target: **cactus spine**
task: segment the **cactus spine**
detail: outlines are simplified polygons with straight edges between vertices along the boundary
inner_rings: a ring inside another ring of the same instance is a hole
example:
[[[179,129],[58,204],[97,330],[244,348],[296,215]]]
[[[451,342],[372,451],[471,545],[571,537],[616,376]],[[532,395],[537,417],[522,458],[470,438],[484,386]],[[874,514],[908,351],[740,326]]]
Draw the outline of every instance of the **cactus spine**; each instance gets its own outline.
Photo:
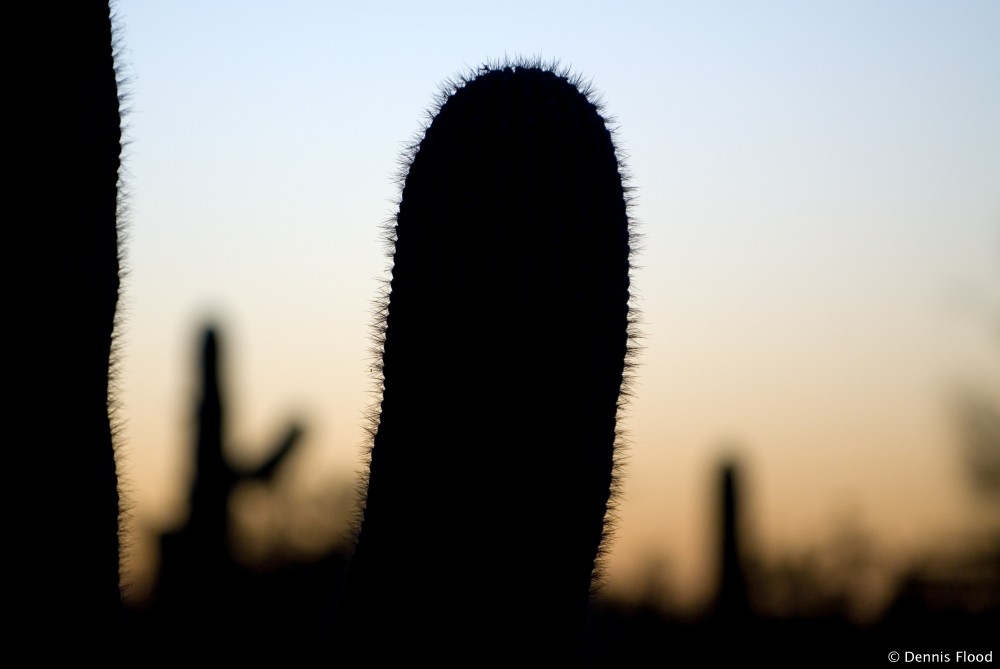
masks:
[[[468,649],[514,656],[530,648],[555,657],[577,649],[614,481],[616,418],[630,351],[629,269],[631,252],[627,197],[612,136],[590,92],[562,73],[534,63],[486,67],[453,87],[411,155],[394,226],[389,227],[393,266],[378,343],[382,353],[380,410],[374,411],[373,443],[363,519],[347,595],[351,629],[362,639],[400,639],[416,652],[463,653]]]

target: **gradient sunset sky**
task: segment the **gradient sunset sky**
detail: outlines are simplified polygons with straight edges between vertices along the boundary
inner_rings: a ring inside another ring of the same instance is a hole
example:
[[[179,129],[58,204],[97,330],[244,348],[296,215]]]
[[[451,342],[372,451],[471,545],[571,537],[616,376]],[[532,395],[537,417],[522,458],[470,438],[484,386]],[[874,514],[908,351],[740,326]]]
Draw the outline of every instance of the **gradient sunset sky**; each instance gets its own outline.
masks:
[[[235,456],[252,460],[293,415],[305,420],[310,433],[290,476],[303,488],[354,475],[361,462],[363,412],[370,403],[369,313],[387,266],[379,228],[393,213],[399,157],[425,125],[443,81],[484,62],[520,55],[558,61],[593,82],[617,123],[619,148],[627,156],[643,247],[633,279],[646,335],[627,425],[631,438],[618,533],[609,558],[610,585],[623,584],[657,553],[667,559],[680,596],[692,597],[706,588],[712,474],[721,456],[737,451],[747,464],[748,501],[757,549],[770,553],[820,540],[845,515],[864,525],[887,551],[916,550],[973,530],[985,521],[987,508],[969,491],[953,406],[965,387],[1000,394],[1000,3],[960,1],[497,3],[118,1],[121,60],[130,87],[125,169],[130,211],[120,379],[124,438],[136,523],[164,522],[182,513],[190,464],[188,448],[198,326],[213,318],[224,328]],[[449,429],[447,404],[441,407],[441,430]]]

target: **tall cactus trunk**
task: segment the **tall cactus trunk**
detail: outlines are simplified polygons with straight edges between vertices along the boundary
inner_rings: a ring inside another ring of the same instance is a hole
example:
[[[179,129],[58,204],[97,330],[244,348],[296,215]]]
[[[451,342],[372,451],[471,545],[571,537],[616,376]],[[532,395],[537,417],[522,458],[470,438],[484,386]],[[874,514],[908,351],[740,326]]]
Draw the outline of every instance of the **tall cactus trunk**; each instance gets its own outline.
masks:
[[[114,621],[119,609],[119,493],[109,407],[109,372],[119,285],[118,214],[118,174],[121,145],[119,102],[108,1],[68,0],[16,9],[34,15],[17,24],[35,28],[45,41],[16,71],[28,73],[16,97],[29,112],[20,123],[11,123],[17,147],[10,161],[16,180],[9,191],[23,207],[14,234],[25,234],[23,243],[8,246],[20,255],[8,258],[8,264],[30,261],[31,266],[20,279],[13,324],[16,337],[24,333],[14,361],[16,402],[11,423],[24,425],[17,457],[25,457],[24,471],[8,470],[8,477],[34,477],[30,500],[17,512],[15,545],[27,553],[24,562],[9,568],[29,594],[27,618],[35,628],[64,632],[87,629],[87,640],[101,640],[100,623]],[[84,645],[73,650],[79,658]]]
[[[112,29],[107,1],[78,3],[66,2],[67,16],[61,32],[67,68],[63,104],[68,116],[66,125],[55,132],[65,133],[59,162],[65,179],[59,184],[65,197],[56,222],[61,234],[60,256],[65,259],[67,276],[74,277],[63,286],[62,306],[66,317],[71,317],[63,343],[64,372],[59,378],[66,401],[53,408],[55,418],[66,422],[58,447],[62,462],[55,464],[67,478],[66,487],[79,493],[67,501],[69,517],[64,529],[73,537],[68,545],[77,546],[80,574],[67,575],[67,590],[87,596],[84,600],[112,605],[118,600],[118,489],[109,410],[109,369],[119,285],[118,228],[117,224],[119,159],[121,146],[119,101],[112,47]]]
[[[394,244],[392,275],[384,316],[381,407],[377,415],[363,519],[347,594],[348,627],[365,654],[398,648],[433,656],[521,656],[528,649],[556,658],[577,652],[613,483],[616,419],[629,347],[630,230],[626,193],[610,132],[593,101],[564,75],[534,66],[488,68],[454,88],[413,151],[391,237]]]
[[[195,478],[191,496],[190,513],[187,530],[191,538],[193,567],[189,576],[193,582],[187,585],[193,587],[213,614],[218,615],[215,607],[220,605],[218,594],[225,593],[227,572],[231,561],[228,545],[228,503],[238,478],[226,462],[222,437],[225,433],[225,409],[221,391],[220,374],[219,338],[215,329],[209,326],[204,333],[201,354],[201,394],[197,412],[197,429],[195,453]]]
[[[743,540],[743,522],[742,475],[738,462],[734,460],[723,463],[720,476],[719,525],[719,540],[718,589],[713,613],[716,620],[729,625],[745,624],[751,617],[746,578],[746,558]]]

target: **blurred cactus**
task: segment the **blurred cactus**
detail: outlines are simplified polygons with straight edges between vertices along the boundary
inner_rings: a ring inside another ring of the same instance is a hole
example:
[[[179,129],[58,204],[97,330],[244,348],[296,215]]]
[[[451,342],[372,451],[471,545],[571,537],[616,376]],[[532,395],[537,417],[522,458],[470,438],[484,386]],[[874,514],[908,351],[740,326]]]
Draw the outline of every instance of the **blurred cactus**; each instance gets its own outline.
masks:
[[[160,586],[162,603],[170,615],[209,617],[233,611],[236,584],[241,574],[229,547],[229,502],[235,487],[249,480],[268,480],[296,446],[303,429],[293,422],[271,451],[272,455],[258,467],[246,470],[233,466],[225,456],[225,407],[220,378],[220,344],[216,328],[208,327],[204,332],[200,358],[201,390],[196,413],[195,476],[190,499],[190,514],[187,524],[178,532],[164,536]]]
[[[452,85],[422,139],[412,149],[395,223],[387,230],[392,249],[392,277],[376,323],[381,405],[372,415],[373,445],[363,518],[347,593],[348,636],[368,653],[405,647],[408,653],[456,657],[472,651],[502,656],[566,656],[580,647],[590,589],[614,484],[617,414],[630,361],[633,313],[629,308],[630,232],[627,191],[611,134],[589,87],[536,63],[481,68],[476,75]]]
[[[966,470],[974,489],[985,497],[1000,502],[1000,405],[996,405],[986,391],[976,392],[968,389],[963,395],[958,407],[966,460]]]
[[[8,266],[14,269],[5,322],[12,339],[13,394],[8,394],[9,440],[7,476],[21,481],[6,542],[14,561],[6,570],[17,577],[11,609],[17,612],[15,626],[24,623],[64,641],[76,657],[87,656],[92,645],[108,641],[120,610],[119,577],[119,491],[109,393],[119,284],[119,173],[121,146],[119,83],[115,67],[112,26],[108,2],[69,0],[53,3],[25,3],[11,9],[10,25],[35,26],[42,43],[26,67],[13,67],[7,83],[8,98],[28,102],[13,111],[7,190],[20,206],[9,227]],[[87,620],[86,634],[79,624]]]
[[[743,537],[745,519],[743,519],[742,474],[736,460],[723,462],[720,469],[719,490],[719,536],[718,589],[714,613],[718,620],[727,625],[744,624],[750,618],[751,612],[747,588],[747,562]]]

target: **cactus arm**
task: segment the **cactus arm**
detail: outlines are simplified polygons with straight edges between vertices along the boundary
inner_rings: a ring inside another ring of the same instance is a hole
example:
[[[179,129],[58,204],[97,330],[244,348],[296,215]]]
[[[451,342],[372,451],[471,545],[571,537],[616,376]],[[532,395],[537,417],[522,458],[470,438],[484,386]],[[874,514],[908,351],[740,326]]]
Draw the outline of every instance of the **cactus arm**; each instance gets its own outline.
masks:
[[[304,433],[303,427],[298,422],[293,422],[269,451],[273,453],[266,460],[253,469],[241,473],[240,478],[264,481],[271,479],[280,466],[296,449]]]

